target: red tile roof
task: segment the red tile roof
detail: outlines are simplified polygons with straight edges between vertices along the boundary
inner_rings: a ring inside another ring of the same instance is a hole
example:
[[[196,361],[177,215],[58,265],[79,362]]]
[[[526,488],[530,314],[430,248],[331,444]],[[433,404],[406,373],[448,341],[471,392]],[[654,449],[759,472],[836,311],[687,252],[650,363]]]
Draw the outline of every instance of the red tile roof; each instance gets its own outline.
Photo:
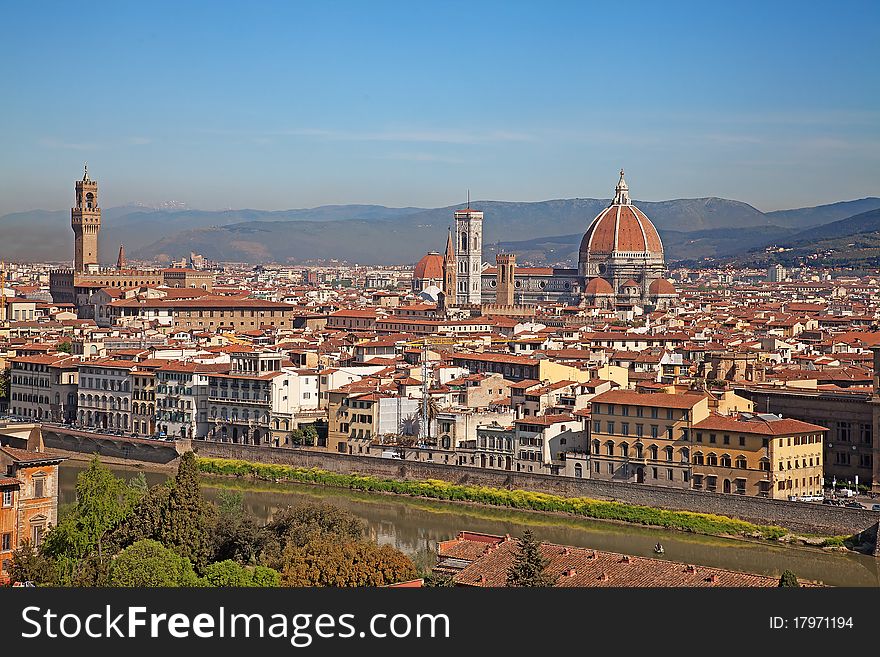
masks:
[[[554,578],[556,587],[778,587],[778,578],[704,566],[695,566],[683,563],[547,543],[541,543],[540,552],[549,562],[545,572]],[[514,562],[518,543],[511,538],[495,544],[478,543],[473,551],[482,550],[482,554],[453,577],[454,584],[462,586],[506,587],[507,571]],[[463,554],[469,554],[462,548],[456,548]]]
[[[708,396],[704,394],[678,394],[656,393],[643,393],[620,390],[612,390],[597,395],[590,401],[598,403],[625,404],[635,406],[643,406],[665,408],[690,409]]]

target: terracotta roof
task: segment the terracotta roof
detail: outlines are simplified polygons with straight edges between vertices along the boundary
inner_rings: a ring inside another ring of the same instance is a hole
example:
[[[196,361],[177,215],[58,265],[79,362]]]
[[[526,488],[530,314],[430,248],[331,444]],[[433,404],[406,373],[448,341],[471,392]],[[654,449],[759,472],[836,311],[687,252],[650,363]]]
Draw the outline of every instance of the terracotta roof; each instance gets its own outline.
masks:
[[[609,282],[605,278],[597,277],[590,280],[585,288],[584,293],[587,295],[613,295],[614,291]]]
[[[42,451],[44,452],[36,452],[12,447],[2,446],[0,450],[5,453],[18,463],[30,463],[39,462],[62,461],[66,458],[53,452]]]
[[[730,416],[712,415],[693,426],[693,429],[725,431],[756,434],[771,436],[794,434],[824,432],[828,430],[824,427],[790,418],[771,419],[767,416],[751,415]],[[748,417],[752,419],[744,419]]]
[[[435,252],[427,254],[421,258],[414,268],[413,279],[443,279],[444,260],[443,256]]]
[[[650,295],[673,295],[677,294],[675,287],[666,279],[662,278],[658,278],[651,283],[648,290]]]
[[[683,563],[542,542],[539,552],[550,561],[545,572],[555,578],[554,586],[561,587],[778,587],[778,578],[704,566],[695,566]],[[506,587],[507,571],[514,562],[517,551],[517,541],[508,538],[494,547],[480,544],[484,553],[453,576],[455,585],[490,587]]]
[[[597,395],[592,399],[592,403],[605,403],[666,408],[690,409],[708,396],[704,394],[678,394],[656,393],[642,393],[620,390],[612,390]]]
[[[598,214],[581,240],[580,252],[585,260],[588,255],[606,255],[616,252],[629,252],[663,254],[662,244],[656,229],[644,213],[633,205],[612,205]]]

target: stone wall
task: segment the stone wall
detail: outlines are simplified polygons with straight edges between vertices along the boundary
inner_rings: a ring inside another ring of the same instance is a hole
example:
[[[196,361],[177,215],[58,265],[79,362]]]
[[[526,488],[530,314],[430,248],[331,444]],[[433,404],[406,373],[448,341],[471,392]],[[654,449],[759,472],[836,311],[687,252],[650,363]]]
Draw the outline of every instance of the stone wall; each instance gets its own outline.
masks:
[[[58,449],[107,457],[160,464],[168,464],[179,456],[177,445],[173,442],[98,435],[85,432],[56,430],[43,426],[42,433],[45,446],[50,449]]]
[[[194,441],[192,445],[198,455],[319,469],[346,474],[353,473],[408,480],[438,479],[455,483],[537,491],[569,497],[582,497],[623,502],[673,510],[682,510],[723,515],[738,518],[759,524],[781,525],[795,531],[828,535],[849,535],[859,533],[878,521],[878,512],[839,507],[688,490],[680,490],[642,484],[587,480],[548,475],[499,471],[434,463],[405,461],[294,449],[280,449],[224,443]]]

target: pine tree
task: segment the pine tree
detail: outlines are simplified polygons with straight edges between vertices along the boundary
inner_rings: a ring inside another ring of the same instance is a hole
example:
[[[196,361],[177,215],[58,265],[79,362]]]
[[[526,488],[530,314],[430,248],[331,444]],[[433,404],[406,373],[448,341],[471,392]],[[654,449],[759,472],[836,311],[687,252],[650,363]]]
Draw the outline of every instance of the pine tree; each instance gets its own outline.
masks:
[[[785,570],[782,574],[779,583],[778,587],[800,587],[799,581],[796,576],[793,572],[789,570]]]
[[[199,483],[199,470],[194,452],[187,452],[181,458],[176,476],[168,498],[167,511],[163,518],[164,522],[160,530],[160,543],[173,549],[182,556],[188,558],[198,569],[208,562],[213,550],[211,534],[216,521],[216,512],[213,506],[203,498]]]
[[[550,560],[541,555],[540,548],[541,542],[534,539],[531,530],[526,530],[521,538],[517,540],[518,545],[514,564],[508,569],[507,578],[507,586],[516,587],[544,587],[553,586],[555,579],[545,572]]]

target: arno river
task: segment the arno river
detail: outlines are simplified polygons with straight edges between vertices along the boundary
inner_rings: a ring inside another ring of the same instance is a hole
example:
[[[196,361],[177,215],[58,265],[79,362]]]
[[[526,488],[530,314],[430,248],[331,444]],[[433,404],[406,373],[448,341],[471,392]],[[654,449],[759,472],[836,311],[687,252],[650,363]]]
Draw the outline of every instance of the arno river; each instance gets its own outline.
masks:
[[[307,502],[326,502],[346,509],[367,521],[369,535],[380,544],[390,544],[408,554],[420,568],[433,566],[438,541],[450,539],[463,530],[517,536],[529,527],[540,540],[650,557],[655,543],[661,542],[665,549],[664,559],[778,576],[787,567],[800,577],[836,586],[880,586],[880,559],[856,554],[827,552],[817,549],[776,545],[768,542],[745,542],[644,527],[579,519],[542,513],[482,507],[295,484],[277,484],[220,478],[210,478],[204,481],[205,496],[214,499],[223,488],[241,491],[247,509],[264,522],[278,509]],[[75,479],[85,463],[67,462],[61,466],[60,504],[73,503]],[[131,479],[139,470],[133,468],[112,467],[117,476]],[[149,485],[159,483],[167,477],[163,473],[144,472]]]

